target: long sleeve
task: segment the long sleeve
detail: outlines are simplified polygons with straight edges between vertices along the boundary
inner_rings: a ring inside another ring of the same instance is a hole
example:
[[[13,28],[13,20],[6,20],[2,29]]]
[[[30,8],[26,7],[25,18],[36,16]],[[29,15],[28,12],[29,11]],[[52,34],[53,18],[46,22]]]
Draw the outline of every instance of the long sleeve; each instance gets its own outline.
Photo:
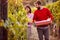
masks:
[[[49,19],[50,17],[52,21],[54,18],[51,12],[49,12],[51,11],[47,9],[47,13],[49,17]]]

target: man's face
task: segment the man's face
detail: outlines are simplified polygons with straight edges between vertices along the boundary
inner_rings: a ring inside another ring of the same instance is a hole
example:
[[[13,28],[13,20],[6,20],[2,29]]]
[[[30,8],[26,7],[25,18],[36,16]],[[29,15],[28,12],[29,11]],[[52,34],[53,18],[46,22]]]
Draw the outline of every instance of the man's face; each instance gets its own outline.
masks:
[[[35,5],[36,8],[40,8],[40,5],[36,4]]]

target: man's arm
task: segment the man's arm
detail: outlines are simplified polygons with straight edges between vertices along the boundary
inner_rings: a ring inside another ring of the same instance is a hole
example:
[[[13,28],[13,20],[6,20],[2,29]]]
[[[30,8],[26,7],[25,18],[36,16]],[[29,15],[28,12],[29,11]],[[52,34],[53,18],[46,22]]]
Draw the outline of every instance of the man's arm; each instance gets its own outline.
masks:
[[[47,20],[38,21],[34,20],[32,21],[34,22],[36,26],[43,25],[49,25],[51,22],[52,24],[51,19],[52,18],[48,18]]]
[[[49,25],[51,22],[51,18],[46,19],[48,20],[36,21],[33,22],[38,26],[41,25]]]
[[[50,17],[52,22],[54,20],[54,18],[50,10],[47,9],[47,14],[49,17],[49,19]]]

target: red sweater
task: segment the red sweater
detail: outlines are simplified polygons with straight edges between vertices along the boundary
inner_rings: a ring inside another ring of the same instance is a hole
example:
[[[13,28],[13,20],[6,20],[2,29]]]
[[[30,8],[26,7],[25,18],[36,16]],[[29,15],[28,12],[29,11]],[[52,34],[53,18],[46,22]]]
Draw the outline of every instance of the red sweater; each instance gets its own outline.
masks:
[[[46,8],[44,8],[40,10],[36,10],[34,13],[34,15],[33,20],[37,21],[46,20],[47,18],[51,18],[53,21],[53,16],[51,12]]]

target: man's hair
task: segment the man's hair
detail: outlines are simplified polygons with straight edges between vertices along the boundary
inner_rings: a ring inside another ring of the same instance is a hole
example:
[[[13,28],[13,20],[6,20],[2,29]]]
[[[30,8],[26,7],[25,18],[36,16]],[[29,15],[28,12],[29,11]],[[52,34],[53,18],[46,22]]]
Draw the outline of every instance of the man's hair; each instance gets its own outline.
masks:
[[[36,1],[35,4],[41,5],[41,2],[40,1]]]

